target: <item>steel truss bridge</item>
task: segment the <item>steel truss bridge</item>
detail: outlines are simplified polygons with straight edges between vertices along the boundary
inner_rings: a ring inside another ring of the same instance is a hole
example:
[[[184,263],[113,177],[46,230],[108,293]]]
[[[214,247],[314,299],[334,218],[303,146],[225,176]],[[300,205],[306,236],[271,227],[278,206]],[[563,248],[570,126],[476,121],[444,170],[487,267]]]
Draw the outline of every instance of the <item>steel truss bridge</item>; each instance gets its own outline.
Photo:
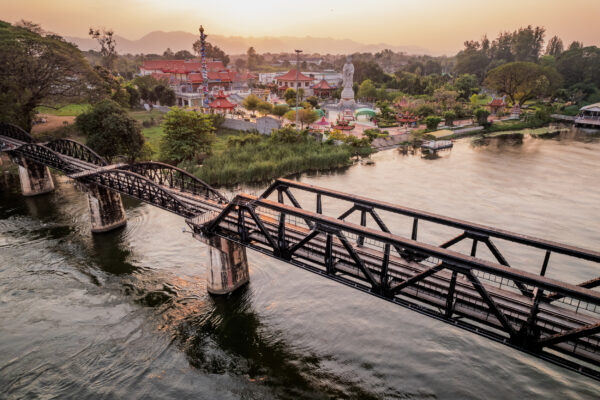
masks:
[[[596,379],[600,381],[600,292],[594,289],[600,286],[600,276],[576,285],[545,277],[551,257],[581,259],[594,270],[592,276],[599,276],[600,252],[588,250],[323,188],[278,178],[261,196],[240,193],[230,201],[213,188],[185,171],[169,165],[155,162],[108,165],[104,159],[82,144],[64,139],[46,143],[35,143],[29,134],[12,125],[0,124],[0,150],[9,154],[13,161],[21,164],[23,159],[51,167],[84,184],[95,184],[137,199],[184,217],[197,236],[219,236],[329,279],[538,357]],[[539,252],[539,274],[513,268],[498,247],[499,243],[531,248]],[[435,245],[419,241],[419,225],[429,227],[441,227],[457,232],[445,242]],[[390,215],[407,218],[412,227],[409,235],[391,232],[385,222]],[[323,206],[332,202],[349,207],[340,215],[332,215]],[[313,199],[310,206],[300,204],[294,193]],[[466,241],[470,244],[468,251],[461,251],[455,246]],[[353,223],[347,220],[354,213],[361,222]],[[485,248],[487,257],[481,256],[481,248]]]

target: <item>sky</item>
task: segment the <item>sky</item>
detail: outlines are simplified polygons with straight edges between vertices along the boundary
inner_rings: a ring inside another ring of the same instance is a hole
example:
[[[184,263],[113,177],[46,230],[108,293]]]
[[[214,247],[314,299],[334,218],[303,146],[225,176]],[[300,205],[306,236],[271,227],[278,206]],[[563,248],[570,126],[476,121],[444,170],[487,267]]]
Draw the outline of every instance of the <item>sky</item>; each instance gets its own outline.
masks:
[[[365,44],[387,43],[393,45],[411,45],[423,47],[437,53],[455,54],[466,39],[478,39],[484,34],[493,39],[500,31],[512,31],[521,26],[534,25],[545,26],[548,38],[558,33],[567,46],[572,40],[580,40],[586,45],[600,45],[600,0],[461,0],[221,0],[217,1],[193,0],[0,0],[0,19],[11,22],[23,19],[41,24],[44,29],[66,36],[86,37],[89,26],[111,28],[116,34],[129,39],[137,39],[152,31],[184,31],[196,33],[201,23],[210,33],[228,36],[296,36],[329,37],[337,39],[351,39]]]

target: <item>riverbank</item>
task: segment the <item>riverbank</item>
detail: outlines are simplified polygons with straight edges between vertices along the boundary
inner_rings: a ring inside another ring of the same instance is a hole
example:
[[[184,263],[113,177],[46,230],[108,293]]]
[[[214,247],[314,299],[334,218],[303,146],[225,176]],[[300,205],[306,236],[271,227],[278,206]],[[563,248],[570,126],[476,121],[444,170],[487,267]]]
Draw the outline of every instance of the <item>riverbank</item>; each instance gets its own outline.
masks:
[[[213,148],[214,152],[203,161],[202,165],[181,164],[179,165],[211,185],[223,186],[247,183],[265,182],[283,176],[311,171],[323,171],[352,165],[354,156],[359,155],[365,156],[373,151],[369,148],[354,147],[347,144],[338,145],[322,143],[307,135],[297,135],[299,138],[285,139],[279,139],[275,136],[268,137],[252,134],[239,135],[228,132],[217,135],[218,139]]]

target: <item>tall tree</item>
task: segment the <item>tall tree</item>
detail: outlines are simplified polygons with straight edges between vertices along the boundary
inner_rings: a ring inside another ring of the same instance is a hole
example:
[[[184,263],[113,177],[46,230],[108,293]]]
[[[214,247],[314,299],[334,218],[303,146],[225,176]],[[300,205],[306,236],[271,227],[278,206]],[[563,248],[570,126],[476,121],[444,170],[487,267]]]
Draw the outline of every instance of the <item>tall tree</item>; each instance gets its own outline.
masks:
[[[126,156],[129,162],[133,162],[144,153],[144,147],[145,139],[141,132],[141,128],[138,122],[127,114],[127,112],[114,102],[109,100],[105,100],[97,104],[89,111],[79,115],[76,119],[76,124],[80,132],[87,136],[87,145],[110,161],[116,156],[121,155]]]
[[[215,138],[214,129],[210,115],[204,114],[199,114],[193,111],[188,111],[175,107],[166,114],[162,125],[165,135],[162,139],[160,146],[161,158],[170,161],[178,163],[184,160],[192,160],[197,158],[202,153],[209,153]]]
[[[376,89],[372,81],[368,79],[366,79],[360,84],[357,97],[360,99],[372,100],[376,99],[377,93]]]
[[[181,51],[177,51],[174,55],[174,59],[181,60],[191,59],[194,58],[194,55],[188,51],[186,50],[179,50]]]
[[[546,48],[546,55],[550,55],[554,57],[556,57],[562,53],[564,49],[564,46],[562,41],[559,37],[555,35],[549,41]]]
[[[533,28],[530,24],[528,27],[519,29],[513,33],[513,37],[512,52],[516,61],[527,61],[536,62],[540,55],[544,41],[545,29],[546,28],[540,27]]]
[[[258,55],[256,51],[253,47],[249,47],[247,51],[247,65],[248,69],[253,70],[258,66],[259,59]]]
[[[569,45],[568,50],[572,50],[581,49],[583,48],[583,43],[580,41],[574,41]]]
[[[97,41],[101,45],[100,53],[102,57],[103,62],[103,66],[110,71],[112,71],[117,54],[116,49],[116,41],[114,37],[114,32],[111,30],[100,29],[96,28],[96,29],[89,27],[89,36]]]
[[[228,65],[230,61],[230,57],[221,49],[217,46],[210,43],[211,42],[206,42],[205,47],[205,54],[207,58],[211,58],[213,59],[222,61],[224,66]],[[199,56],[201,56],[201,42],[202,41],[198,40],[193,43],[193,49],[195,53]]]
[[[494,90],[500,94],[507,95],[513,103],[521,105],[528,100],[551,93],[560,83],[560,76],[554,71],[542,67],[532,62],[515,62],[502,65],[490,71],[484,81],[484,85]]]
[[[35,108],[41,105],[56,106],[67,102],[80,101],[94,95],[105,95],[104,91],[98,90],[102,83],[96,73],[85,59],[77,47],[56,35],[44,33],[38,25],[35,29],[15,26],[0,20],[0,120],[17,124],[27,131],[31,131]]]

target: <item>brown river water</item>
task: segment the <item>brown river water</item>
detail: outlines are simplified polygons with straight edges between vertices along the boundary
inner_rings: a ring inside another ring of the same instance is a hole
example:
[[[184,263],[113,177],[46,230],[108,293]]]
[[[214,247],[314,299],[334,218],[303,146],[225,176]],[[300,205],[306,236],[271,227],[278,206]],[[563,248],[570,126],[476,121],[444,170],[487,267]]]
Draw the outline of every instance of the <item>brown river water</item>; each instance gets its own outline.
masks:
[[[206,294],[204,278],[209,260],[207,247],[182,231],[184,219],[137,201],[125,200],[129,223],[123,230],[91,236],[86,197],[66,179],[56,176],[56,192],[31,199],[20,196],[17,177],[6,174],[0,178],[0,399],[167,399],[294,399],[335,398],[380,399],[478,399],[551,398],[598,399],[600,383],[504,346],[322,278],[256,252],[248,251],[251,280],[248,286],[229,296],[215,298]],[[600,141],[592,135],[573,131],[554,139],[528,139],[517,145],[495,140],[483,146],[473,146],[470,139],[463,139],[434,159],[388,150],[372,155],[375,165],[357,165],[334,172],[302,174],[293,178],[304,182],[596,250],[600,249]],[[599,267],[553,256],[547,275],[574,283],[600,275]],[[522,249],[501,248],[513,266],[537,273],[541,257]],[[419,239],[436,244],[447,238],[442,231],[422,226]],[[410,235],[410,220],[388,221],[393,232]],[[344,211],[337,204],[325,203],[326,212]],[[266,185],[244,189],[261,192]]]

